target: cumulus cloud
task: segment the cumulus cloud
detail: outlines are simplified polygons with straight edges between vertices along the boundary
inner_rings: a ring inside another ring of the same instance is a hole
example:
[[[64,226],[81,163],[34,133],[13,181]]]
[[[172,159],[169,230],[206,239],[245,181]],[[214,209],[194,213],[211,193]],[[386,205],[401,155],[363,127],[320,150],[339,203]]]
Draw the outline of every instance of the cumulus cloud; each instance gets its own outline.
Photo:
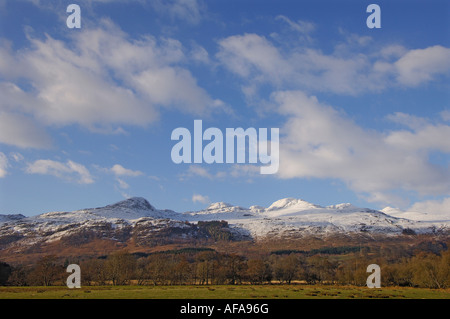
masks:
[[[181,179],[182,180],[195,176],[204,177],[202,178],[212,179],[214,178],[214,174],[210,173],[209,170],[203,167],[196,165],[190,165],[188,169],[185,173],[182,174]]]
[[[308,34],[315,30],[316,27],[314,23],[308,22],[309,21],[298,20],[295,22],[283,15],[279,15],[274,19],[279,20],[280,20],[284,22],[293,30],[300,33],[304,34]]]
[[[147,9],[147,6],[153,11],[157,12],[159,16],[169,18],[172,22],[179,21],[195,25],[201,22],[205,15],[206,11],[206,6],[205,1],[201,0],[80,0],[76,2],[83,8],[90,8],[96,4],[124,3],[141,5],[142,9]],[[47,11],[53,11],[57,13],[66,8],[68,4],[67,1],[61,0],[23,0],[21,1],[29,2]],[[8,0],[2,0],[0,3],[0,7],[4,6],[3,2]]]
[[[113,187],[121,193],[123,197],[127,198],[131,197],[129,195],[123,192],[123,190],[126,190],[130,188],[130,187],[129,183],[124,180],[127,178],[132,177],[136,177],[145,175],[144,173],[138,170],[134,170],[126,168],[119,164],[115,164],[110,168],[105,168],[97,167],[102,171],[114,175],[114,180],[115,178],[116,183]]]
[[[450,172],[448,167],[433,164],[429,160],[430,153],[436,151],[450,154],[450,140],[438,137],[450,136],[450,126],[441,123],[425,125],[408,130],[381,132],[369,130],[360,126],[343,113],[330,106],[320,102],[317,98],[298,91],[281,91],[273,94],[272,98],[278,108],[278,112],[286,116],[287,120],[284,126],[279,130],[284,134],[280,146],[280,164],[279,177],[284,178],[334,178],[342,180],[354,191],[367,195],[367,200],[379,202],[399,204],[401,197],[393,196],[392,191],[399,190],[414,191],[421,195],[440,195],[450,193]]]
[[[110,170],[113,174],[119,177],[124,176],[130,177],[134,177],[139,176],[145,174],[142,172],[137,170],[133,170],[125,168],[121,165],[119,164],[115,164]]]
[[[380,48],[379,53],[368,52],[367,48],[372,38],[345,34],[345,41],[337,45],[332,53],[325,53],[316,48],[303,45],[277,45],[265,37],[257,34],[247,34],[230,36],[219,41],[219,51],[216,58],[229,70],[238,75],[247,83],[260,86],[267,84],[286,89],[305,90],[319,92],[329,92],[350,95],[354,95],[366,92],[378,92],[393,86],[412,87],[432,81],[439,76],[450,76],[450,49],[440,46],[435,46],[423,49],[408,50],[398,45],[390,45]],[[287,17],[280,16],[283,21],[290,22],[292,26],[305,30],[312,29],[312,26],[295,25]]]
[[[388,114],[386,118],[391,121],[409,128],[414,129],[418,129],[426,125],[430,124],[430,122],[428,119],[419,117],[414,115],[404,113],[400,112],[396,112],[392,114]]]
[[[23,148],[48,148],[52,145],[51,139],[43,127],[38,124],[30,117],[10,112],[0,112],[0,143],[17,146]]]
[[[101,20],[97,28],[84,29],[80,32],[73,35],[69,43],[47,36],[42,39],[28,35],[29,47],[16,52],[5,42],[0,43],[0,72],[4,79],[0,84],[2,98],[0,102],[0,119],[1,123],[0,142],[25,147],[35,146],[39,147],[48,146],[49,140],[41,126],[63,126],[75,124],[89,128],[94,132],[117,132],[117,125],[132,125],[145,126],[157,120],[162,109],[174,108],[184,112],[199,115],[209,114],[213,111],[224,107],[223,102],[211,98],[207,92],[199,86],[190,71],[182,66],[188,57],[184,53],[184,49],[179,41],[172,39],[157,39],[149,35],[136,39],[131,38],[113,23],[108,20]],[[16,123],[24,122],[15,130],[13,125],[7,125],[9,119]],[[19,85],[19,80],[31,88],[26,90]]]
[[[7,174],[7,169],[9,165],[7,156],[4,153],[0,152],[0,178],[2,178],[6,176]]]
[[[17,152],[12,152],[11,154],[10,152],[10,157],[16,162],[22,162],[20,161],[24,160],[24,156],[21,154]]]
[[[206,204],[210,203],[210,200],[208,196],[206,196],[198,194],[194,194],[192,197],[192,202],[195,203],[199,203]]]
[[[261,85],[268,83],[278,87],[282,86],[291,89],[298,88],[349,94],[355,94],[363,87],[374,87],[377,83],[372,72],[366,72],[370,65],[367,57],[363,55],[357,55],[345,58],[338,56],[324,54],[318,50],[304,47],[283,50],[264,37],[254,34],[247,34],[228,37],[219,42],[220,50],[217,55],[218,59],[231,71],[241,76],[244,80]]]
[[[117,180],[119,188],[124,189],[128,189],[130,187],[128,183],[127,183],[123,180],[119,178],[117,178]]]
[[[447,138],[441,138],[450,136],[450,126],[445,124],[428,124],[416,129],[412,131],[408,130],[394,131],[386,137],[385,142],[402,150],[411,151],[429,150],[427,151],[435,150],[446,153],[450,153],[450,140]]]
[[[220,50],[217,55],[218,59],[231,71],[243,77],[251,77],[262,81],[261,76],[271,74],[271,81],[277,80],[281,80],[281,76],[284,77],[289,73],[289,63],[281,55],[278,49],[264,37],[255,34],[234,35],[224,39],[219,42]]]
[[[394,63],[397,71],[397,78],[400,83],[409,86],[414,87],[425,82],[429,82],[435,77],[444,74],[449,74],[450,70],[450,49],[438,45],[427,48],[412,50],[403,55],[399,60]]]
[[[247,164],[236,164],[225,166],[223,170],[219,170],[212,173],[210,169],[200,166],[196,165],[190,165],[187,171],[180,175],[180,180],[186,180],[193,177],[200,177],[205,178],[211,180],[216,180],[223,179],[227,177],[237,178],[248,177],[248,178],[265,176],[266,175],[261,175],[260,170],[261,169],[259,165]]]
[[[191,59],[195,62],[199,63],[210,64],[211,62],[208,51],[203,47],[195,43],[192,46],[190,53]]]
[[[202,1],[194,0],[152,0],[151,4],[160,14],[167,15],[174,20],[178,20],[185,21],[192,24],[198,24],[201,20],[203,16],[203,11],[205,10],[204,5]]]
[[[422,212],[432,214],[433,216],[440,215],[444,218],[446,219],[450,218],[450,197],[446,197],[448,198],[444,198],[441,200],[430,200],[416,203],[409,208],[408,211],[417,212]]]
[[[52,160],[37,160],[34,162],[28,164],[25,171],[30,174],[50,175],[72,182],[74,181],[80,184],[91,184],[95,182],[89,171],[84,165],[69,160],[65,163],[60,162]]]
[[[450,122],[450,110],[445,110],[440,113],[441,117],[444,121]]]

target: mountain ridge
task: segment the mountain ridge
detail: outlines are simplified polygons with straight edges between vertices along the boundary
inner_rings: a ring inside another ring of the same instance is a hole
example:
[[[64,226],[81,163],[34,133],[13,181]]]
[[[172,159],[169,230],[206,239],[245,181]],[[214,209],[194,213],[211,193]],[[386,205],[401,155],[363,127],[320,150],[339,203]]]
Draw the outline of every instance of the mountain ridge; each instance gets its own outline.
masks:
[[[0,250],[15,247],[26,247],[61,240],[75,245],[95,239],[106,239],[121,242],[133,240],[142,245],[153,245],[163,242],[171,242],[175,240],[195,240],[212,238],[212,232],[228,233],[222,238],[247,239],[256,240],[274,237],[289,238],[314,235],[321,237],[336,234],[380,234],[384,236],[407,234],[423,234],[449,230],[450,220],[437,222],[412,220],[390,215],[386,212],[365,208],[360,208],[347,203],[323,207],[296,198],[286,198],[278,200],[267,207],[255,206],[247,208],[222,202],[212,203],[207,208],[197,211],[177,212],[166,209],[157,209],[143,197],[134,197],[101,207],[90,208],[67,212],[50,212],[28,217],[19,214],[13,215],[0,215]]]

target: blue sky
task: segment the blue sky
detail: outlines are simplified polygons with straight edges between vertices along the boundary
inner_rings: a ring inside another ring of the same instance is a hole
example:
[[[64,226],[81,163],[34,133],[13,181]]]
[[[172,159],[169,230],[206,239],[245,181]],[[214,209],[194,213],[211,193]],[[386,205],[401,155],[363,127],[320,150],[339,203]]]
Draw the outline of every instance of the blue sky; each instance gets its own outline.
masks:
[[[202,209],[212,202],[223,201],[242,206],[258,205],[267,206],[280,198],[296,197],[324,206],[346,202],[359,206],[381,209],[390,206],[413,210],[450,212],[450,3],[446,1],[222,1],[178,0],[133,1],[119,0],[88,1],[2,0],[0,4],[0,214],[18,213],[33,215],[48,211],[59,211],[101,206],[133,196],[143,196],[156,207],[185,211]],[[174,164],[170,156],[172,147],[171,132],[179,126],[193,130],[194,119],[202,119],[204,128],[280,128],[280,168],[276,175],[261,175],[254,164]],[[73,2],[81,7],[81,29],[68,29],[66,7]],[[381,29],[368,29],[366,7],[373,2],[381,7]]]

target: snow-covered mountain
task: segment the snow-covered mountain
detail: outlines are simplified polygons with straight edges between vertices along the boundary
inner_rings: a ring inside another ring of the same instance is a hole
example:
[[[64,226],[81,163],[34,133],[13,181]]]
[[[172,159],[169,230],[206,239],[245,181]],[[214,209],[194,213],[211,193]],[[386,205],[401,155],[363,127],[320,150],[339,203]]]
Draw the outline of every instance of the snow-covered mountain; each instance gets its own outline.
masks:
[[[440,213],[432,212],[403,211],[397,208],[387,207],[381,210],[381,211],[387,214],[395,217],[409,219],[415,221],[422,221],[431,222],[439,224],[440,223],[448,223],[450,216],[450,212],[445,213],[441,212]]]
[[[180,227],[185,229],[185,224],[177,218],[181,214],[168,210],[157,210],[144,198],[135,197],[107,206],[96,208],[85,209],[69,212],[50,212],[30,217],[26,217],[22,215],[0,215],[0,243],[27,245],[45,242],[50,242],[60,239],[74,238],[75,241],[83,242],[87,238],[107,238],[117,240],[129,240],[131,229],[137,229],[135,233],[139,238],[141,231],[157,231],[163,229]]]
[[[400,234],[405,231],[419,233],[434,232],[438,230],[447,230],[450,226],[450,216],[437,218],[417,219],[423,215],[412,215],[393,209],[386,209],[382,211],[356,207],[350,204],[342,204],[324,207],[293,198],[280,199],[268,207],[254,206],[246,208],[221,202],[211,204],[205,210],[180,213],[169,210],[161,210],[154,208],[145,198],[135,197],[104,207],[85,209],[69,212],[51,212],[29,217],[21,215],[0,215],[0,246],[19,244],[22,245],[53,241],[59,239],[70,239],[80,244],[87,238],[105,238],[122,241],[132,238],[144,244],[155,237],[174,236],[181,238],[199,238],[207,235],[198,226],[199,222],[218,221],[227,221],[233,235],[249,237],[256,239],[271,236],[282,236],[327,235],[337,233],[373,233],[389,235]]]
[[[0,223],[13,222],[27,217],[23,216],[25,215],[19,214],[13,214],[1,215],[0,213]]]
[[[341,204],[324,207],[299,199],[291,198],[285,198],[277,201],[268,207],[254,206],[244,208],[223,203],[213,203],[205,210],[194,212],[189,212],[182,214],[191,222],[214,220],[226,220],[231,226],[248,232],[252,237],[257,238],[269,236],[297,236],[315,234],[327,235],[333,233],[376,233],[389,235],[394,234],[399,234],[406,230],[423,233],[444,229],[450,227],[450,216],[436,221],[426,221],[414,220],[390,215],[382,211],[357,207],[350,204]]]

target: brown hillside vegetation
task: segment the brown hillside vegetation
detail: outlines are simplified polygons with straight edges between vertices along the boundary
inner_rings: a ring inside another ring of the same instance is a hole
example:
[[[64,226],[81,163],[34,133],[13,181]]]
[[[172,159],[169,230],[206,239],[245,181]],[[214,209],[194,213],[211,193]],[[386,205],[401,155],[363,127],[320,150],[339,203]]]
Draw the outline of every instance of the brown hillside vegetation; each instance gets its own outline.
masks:
[[[159,245],[143,245],[132,238],[125,241],[113,240],[109,238],[99,239],[93,239],[84,243],[75,243],[64,240],[58,240],[51,242],[40,243],[29,246],[10,246],[0,250],[0,261],[12,264],[20,264],[24,265],[33,264],[43,256],[52,255],[61,258],[76,258],[80,259],[101,257],[125,249],[131,253],[149,253],[189,247],[201,248],[202,247],[211,248],[219,252],[236,254],[246,256],[253,256],[266,255],[279,250],[308,251],[325,247],[361,247],[361,250],[370,248],[381,251],[392,250],[402,251],[421,250],[435,252],[447,248],[450,238],[449,234],[439,235],[428,234],[421,235],[380,236],[372,235],[348,235],[336,234],[328,237],[311,236],[294,238],[282,238],[274,237],[255,240],[216,240],[212,239],[206,240],[181,239],[168,241]]]
[[[181,241],[168,245],[138,246],[132,241],[120,242],[108,239],[97,239],[87,243],[74,246],[62,241],[57,241],[25,250],[20,253],[14,252],[12,248],[1,252],[0,260],[2,264],[2,284],[11,285],[47,285],[64,284],[67,277],[65,267],[71,263],[79,264],[83,274],[83,285],[122,285],[127,284],[150,285],[185,285],[262,283],[286,283],[301,282],[308,283],[366,285],[367,274],[366,269],[369,264],[375,263],[381,266],[383,286],[400,286],[434,288],[443,288],[450,287],[450,252],[448,248],[450,241],[449,236],[423,235],[404,235],[393,237],[345,236],[278,239],[274,238],[257,241],[206,240],[198,241]]]

